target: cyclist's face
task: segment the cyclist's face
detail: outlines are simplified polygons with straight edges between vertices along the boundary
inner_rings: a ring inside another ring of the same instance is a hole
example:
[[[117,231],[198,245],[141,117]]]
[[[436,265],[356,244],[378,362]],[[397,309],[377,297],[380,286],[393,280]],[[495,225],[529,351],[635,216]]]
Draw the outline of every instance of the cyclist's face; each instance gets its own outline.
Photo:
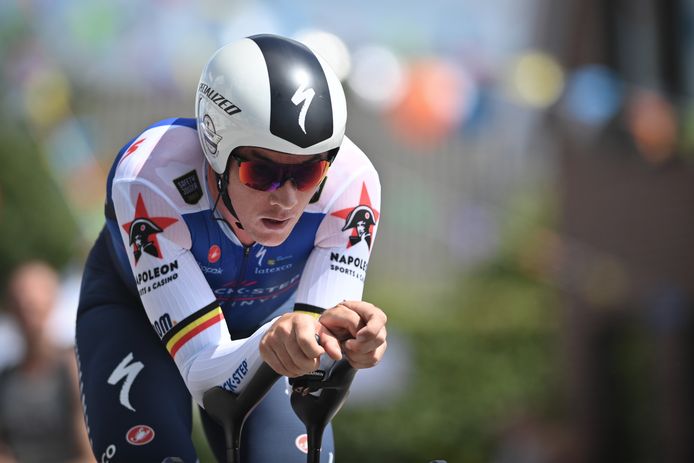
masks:
[[[274,191],[261,191],[242,184],[239,177],[239,163],[232,159],[230,163],[230,170],[228,192],[235,210],[244,227],[244,231],[250,239],[264,245],[275,246],[284,242],[296,224],[298,220],[317,188],[311,188],[305,191],[300,191],[292,181],[287,181]],[[243,147],[238,150],[236,154],[245,160],[260,160],[272,163],[291,164],[305,163],[313,158],[306,156],[295,156],[260,148]],[[317,154],[316,159],[326,156]]]

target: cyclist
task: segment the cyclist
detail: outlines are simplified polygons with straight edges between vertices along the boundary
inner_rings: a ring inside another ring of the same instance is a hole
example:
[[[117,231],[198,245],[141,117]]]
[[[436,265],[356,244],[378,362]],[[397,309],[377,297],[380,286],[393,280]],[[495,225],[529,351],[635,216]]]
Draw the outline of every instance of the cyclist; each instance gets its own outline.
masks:
[[[230,43],[216,52],[205,66],[196,93],[196,119],[172,118],[150,126],[120,149],[108,176],[105,225],[86,261],[77,320],[77,348],[86,421],[94,453],[100,461],[196,461],[191,437],[191,397],[201,407],[203,392],[217,385],[238,394],[263,360],[278,373],[292,378],[310,372],[329,357],[336,360],[345,355],[354,368],[368,368],[378,363],[386,348],[386,316],[379,308],[361,300],[366,269],[380,214],[380,185],[376,171],[364,153],[345,136],[346,108],[342,85],[323,59],[296,41],[273,35],[257,35]],[[304,427],[291,410],[286,379],[278,381],[245,423],[241,457],[250,462],[306,461],[301,446]],[[221,430],[201,408],[204,430],[218,459],[225,458]],[[327,462],[334,452],[330,429],[324,436],[323,456]],[[368,212],[359,229],[349,221]]]

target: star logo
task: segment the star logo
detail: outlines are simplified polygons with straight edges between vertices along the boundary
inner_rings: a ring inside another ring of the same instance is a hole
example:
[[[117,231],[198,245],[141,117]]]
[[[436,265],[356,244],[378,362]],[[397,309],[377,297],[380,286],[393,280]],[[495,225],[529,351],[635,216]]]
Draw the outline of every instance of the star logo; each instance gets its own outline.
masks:
[[[144,203],[141,194],[139,194],[136,203],[135,217],[132,221],[122,225],[123,228],[129,236],[129,243],[132,247],[136,265],[144,252],[158,258],[162,258],[160,247],[158,242],[157,235],[174,223],[179,220],[167,217],[150,217]]]
[[[331,215],[345,220],[345,224],[342,229],[342,231],[353,229],[346,248],[348,248],[364,240],[370,249],[371,244],[373,227],[378,223],[379,213],[377,210],[373,209],[365,182],[362,185],[359,203],[356,207],[343,209],[332,213]]]

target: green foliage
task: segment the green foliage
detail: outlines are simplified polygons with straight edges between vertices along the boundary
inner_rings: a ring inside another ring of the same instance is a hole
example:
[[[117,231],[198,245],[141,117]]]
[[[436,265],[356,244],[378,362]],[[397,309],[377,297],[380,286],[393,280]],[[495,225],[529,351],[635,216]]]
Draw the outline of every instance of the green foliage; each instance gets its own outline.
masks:
[[[12,268],[26,259],[35,258],[44,259],[59,268],[71,260],[79,240],[77,225],[57,186],[50,175],[48,169],[30,136],[17,125],[9,124],[4,126],[0,135],[0,142],[3,148],[0,152],[0,221],[0,275],[3,288],[8,274]]]
[[[500,425],[529,410],[541,413],[550,406],[554,363],[552,351],[555,342],[553,328],[555,317],[552,313],[553,299],[547,289],[520,276],[500,275],[498,271],[489,271],[462,281],[459,289],[438,298],[427,296],[398,301],[384,294],[398,294],[394,290],[372,295],[370,299],[392,309],[389,323],[406,333],[415,353],[413,374],[405,395],[386,407],[363,409],[346,408],[335,420],[337,452],[342,462],[427,462],[437,457],[453,462],[488,462]],[[422,300],[430,301],[427,308],[421,306]]]
[[[484,267],[435,287],[431,284],[399,286],[387,281],[370,280],[365,298],[384,308],[389,314],[389,324],[406,335],[414,352],[412,374],[404,394],[390,404],[367,408],[344,408],[334,421],[337,453],[341,462],[373,462],[424,463],[437,458],[453,462],[487,462],[491,460],[503,428],[520,415],[547,417],[557,412],[561,398],[557,396],[558,361],[555,357],[559,318],[559,304],[554,290],[527,274],[520,263],[524,240],[536,234],[541,224],[550,220],[551,208],[527,195],[517,197],[503,225],[504,240],[499,258]]]

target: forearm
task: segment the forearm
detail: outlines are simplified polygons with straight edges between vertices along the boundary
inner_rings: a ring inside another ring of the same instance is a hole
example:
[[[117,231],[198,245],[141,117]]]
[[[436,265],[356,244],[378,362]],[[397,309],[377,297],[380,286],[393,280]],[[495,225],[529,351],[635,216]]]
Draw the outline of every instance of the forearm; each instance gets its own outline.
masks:
[[[227,337],[215,344],[211,344],[190,355],[186,356],[180,354],[175,357],[176,363],[187,386],[194,400],[201,406],[203,394],[212,387],[219,386],[227,390],[237,393],[241,392],[245,386],[247,381],[258,368],[262,362],[259,351],[259,344],[262,337],[274,321],[274,319],[263,325],[248,338],[236,340],[232,340]]]

